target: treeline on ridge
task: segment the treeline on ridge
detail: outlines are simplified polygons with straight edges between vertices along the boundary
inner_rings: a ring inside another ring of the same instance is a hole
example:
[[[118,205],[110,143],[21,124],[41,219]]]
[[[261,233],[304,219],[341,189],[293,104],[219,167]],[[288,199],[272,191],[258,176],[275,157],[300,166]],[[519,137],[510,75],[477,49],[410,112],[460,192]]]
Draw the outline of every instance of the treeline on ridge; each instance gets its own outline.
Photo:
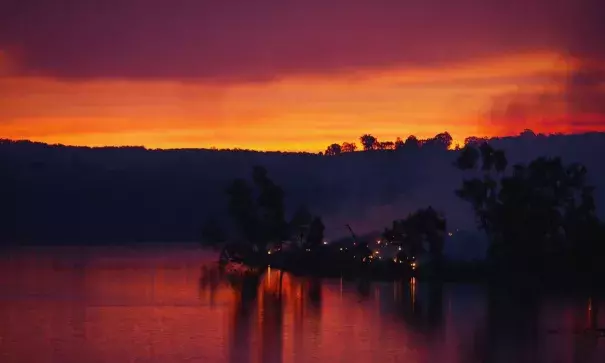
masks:
[[[423,143],[418,152],[407,152],[405,148],[384,150],[372,147],[366,152],[342,153],[342,157],[324,156],[308,153],[290,153],[195,149],[169,150],[151,150],[140,147],[73,147],[24,141],[0,141],[0,240],[5,243],[90,243],[152,241],[200,241],[203,222],[210,216],[225,221],[229,213],[224,193],[219,192],[234,179],[248,174],[252,165],[264,165],[271,173],[272,179],[287,191],[286,213],[291,216],[299,205],[305,205],[315,214],[322,215],[327,238],[336,238],[348,234],[343,225],[350,222],[360,235],[380,227],[382,222],[422,207],[427,203],[446,211],[453,210],[460,213],[448,213],[452,226],[459,223],[453,219],[469,214],[451,191],[459,186],[461,174],[451,164],[460,152],[441,144],[437,147],[426,147],[429,143]],[[598,186],[605,185],[605,172],[600,155],[605,151],[605,134],[593,133],[574,135],[545,135],[525,133],[517,137],[491,138],[489,144],[505,151],[510,164],[527,163],[541,156],[559,156],[567,162],[580,162],[590,170],[591,184]],[[595,193],[595,203],[602,206],[605,198],[600,188]],[[479,138],[469,138],[466,143],[478,143]]]

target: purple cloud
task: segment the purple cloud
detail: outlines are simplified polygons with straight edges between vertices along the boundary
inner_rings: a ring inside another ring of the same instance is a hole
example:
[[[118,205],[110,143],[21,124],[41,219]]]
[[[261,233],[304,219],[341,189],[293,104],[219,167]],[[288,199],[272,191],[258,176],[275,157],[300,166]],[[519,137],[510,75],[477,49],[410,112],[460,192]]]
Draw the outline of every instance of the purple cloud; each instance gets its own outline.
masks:
[[[0,13],[0,47],[18,52],[23,73],[42,74],[65,78],[167,78],[189,80],[265,80],[291,73],[318,73],[370,66],[403,65],[443,65],[468,59],[531,50],[554,49],[582,58],[604,59],[605,7],[600,0],[515,0],[507,1],[485,0],[356,0],[255,0],[56,0],[9,0]]]

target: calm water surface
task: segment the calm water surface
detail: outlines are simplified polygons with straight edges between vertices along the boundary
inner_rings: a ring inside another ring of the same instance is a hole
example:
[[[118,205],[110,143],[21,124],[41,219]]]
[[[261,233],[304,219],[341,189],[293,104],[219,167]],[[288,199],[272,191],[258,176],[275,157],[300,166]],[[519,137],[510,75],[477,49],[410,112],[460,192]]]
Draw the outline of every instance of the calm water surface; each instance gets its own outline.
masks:
[[[0,256],[0,363],[23,363],[219,362],[243,363],[370,362],[497,362],[510,363],[572,362],[605,363],[605,339],[583,331],[591,327],[605,327],[605,303],[593,297],[539,297],[460,284],[430,285],[415,281],[400,283],[368,283],[353,281],[305,279],[270,270],[258,279],[222,275],[214,266],[215,256],[193,248],[181,247],[149,247],[132,249],[114,248],[34,248]]]

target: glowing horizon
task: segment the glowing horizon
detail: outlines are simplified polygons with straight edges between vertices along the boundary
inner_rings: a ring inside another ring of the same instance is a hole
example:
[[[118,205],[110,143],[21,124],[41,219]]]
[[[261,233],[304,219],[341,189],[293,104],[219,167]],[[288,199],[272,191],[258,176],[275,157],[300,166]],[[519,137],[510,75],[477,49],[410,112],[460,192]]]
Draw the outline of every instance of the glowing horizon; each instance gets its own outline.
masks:
[[[332,143],[353,142],[359,144],[359,136],[368,132],[383,141],[394,141],[398,136],[405,140],[410,134],[424,140],[447,130],[461,146],[466,136],[497,137],[515,135],[527,127],[538,133],[571,133],[605,130],[605,119],[602,114],[588,115],[580,110],[570,110],[566,103],[566,76],[579,67],[573,61],[555,52],[542,51],[476,59],[445,67],[376,67],[325,74],[292,75],[265,82],[214,83],[122,79],[68,80],[49,77],[15,76],[0,77],[0,137],[77,146],[142,146],[152,149],[198,148],[245,149],[264,151],[323,151]],[[534,102],[535,95],[549,95],[547,104]]]

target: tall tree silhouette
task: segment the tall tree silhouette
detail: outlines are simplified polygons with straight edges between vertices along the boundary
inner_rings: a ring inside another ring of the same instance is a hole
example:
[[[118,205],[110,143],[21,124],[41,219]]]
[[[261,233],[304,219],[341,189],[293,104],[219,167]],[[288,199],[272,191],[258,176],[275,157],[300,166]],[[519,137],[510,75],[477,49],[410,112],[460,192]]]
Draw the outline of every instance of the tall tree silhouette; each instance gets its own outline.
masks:
[[[332,156],[341,154],[342,150],[341,145],[335,143],[328,146],[324,154],[330,156]]]
[[[306,247],[311,249],[315,248],[319,246],[323,243],[325,227],[320,217],[314,217],[311,223],[308,236],[306,240]]]
[[[415,149],[419,149],[420,147],[420,143],[417,137],[413,135],[409,135],[405,142],[405,148],[414,150]]]
[[[287,225],[285,221],[284,194],[283,190],[269,178],[267,170],[261,166],[255,166],[253,169],[253,180],[259,191],[257,201],[259,217],[259,223],[262,228],[262,242],[266,243],[271,242],[280,242],[286,237],[287,231]]]
[[[255,201],[253,188],[242,178],[235,179],[227,189],[229,197],[229,211],[242,236],[249,242],[263,249],[267,243],[280,241],[286,237],[287,231],[287,225],[284,218],[284,206],[283,202],[284,194],[281,188],[272,181],[268,176],[267,170],[261,166],[254,166],[252,174],[253,183],[258,189],[258,196]]]
[[[376,149],[378,145],[378,141],[377,138],[369,134],[365,134],[360,137],[360,141],[365,151],[370,150]]]
[[[313,216],[307,208],[307,207],[303,205],[298,208],[295,212],[289,224],[290,228],[290,235],[296,240],[301,242],[305,240],[308,236],[310,227],[313,220]]]
[[[467,170],[471,170],[475,168],[480,157],[479,151],[474,147],[468,145],[460,150],[459,156],[454,163],[455,166],[461,170],[465,171]]]
[[[229,212],[240,235],[252,244],[256,244],[260,243],[260,238],[258,228],[258,220],[256,206],[253,196],[253,190],[244,179],[238,178],[233,181],[226,190],[229,197]]]
[[[357,145],[354,143],[344,142],[341,146],[341,151],[344,152],[353,152],[357,150]]]
[[[391,228],[386,228],[383,234],[383,238],[391,242],[395,242],[401,244],[406,252],[415,255],[425,250],[424,244],[428,245],[428,252],[435,263],[440,264],[443,257],[444,240],[447,223],[445,217],[429,206],[427,209],[420,209],[409,215],[404,219],[394,220],[392,224]]]
[[[405,144],[403,140],[399,137],[397,137],[395,143],[394,142],[394,147],[397,151],[398,150],[403,148]]]
[[[544,267],[553,262],[560,261],[570,255],[580,256],[588,248],[595,248],[594,244],[582,245],[582,231],[599,229],[600,225],[596,217],[593,196],[593,188],[586,184],[586,168],[579,164],[564,165],[560,158],[538,158],[527,165],[519,164],[514,166],[511,175],[506,176],[507,161],[503,151],[494,149],[485,142],[479,147],[483,176],[464,180],[460,189],[456,191],[457,195],[471,204],[477,218],[478,226],[486,231],[491,240],[490,255],[500,263],[513,263],[519,267]],[[463,170],[469,170],[473,160],[477,159],[473,151],[467,150],[460,153],[456,165]]]
[[[449,149],[452,143],[453,139],[451,135],[447,132],[443,132],[445,133],[440,133],[438,134],[433,138],[426,141],[425,145],[430,147],[434,147],[445,150]]]

